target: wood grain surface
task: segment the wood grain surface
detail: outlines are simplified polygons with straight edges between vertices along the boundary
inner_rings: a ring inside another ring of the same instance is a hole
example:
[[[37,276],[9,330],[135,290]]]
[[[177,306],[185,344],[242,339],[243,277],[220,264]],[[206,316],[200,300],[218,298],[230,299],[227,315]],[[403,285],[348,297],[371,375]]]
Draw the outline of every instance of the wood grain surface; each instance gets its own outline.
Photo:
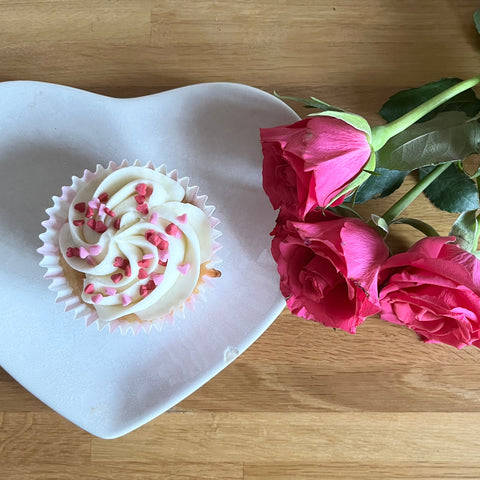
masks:
[[[218,479],[271,480],[362,479],[480,479],[480,350],[422,344],[413,332],[372,318],[354,336],[294,317],[285,311],[250,349],[205,386],[165,414],[127,436],[114,440],[101,440],[86,433],[47,408],[0,368],[0,478],[9,480],[64,479]],[[376,113],[387,98],[400,89],[415,86],[447,76],[470,77],[480,72],[480,38],[471,19],[479,2],[459,0],[246,0],[242,1],[128,0],[0,0],[0,81],[23,79],[60,83],[112,96],[125,97],[149,94],[184,85],[214,81],[239,82],[287,95],[314,96],[364,115],[375,125],[381,122]],[[426,201],[417,201],[409,214],[429,219],[445,234],[453,218],[435,212]],[[417,236],[406,226],[392,234],[394,250],[410,244]],[[376,206],[385,209],[388,201]],[[306,112],[294,105],[300,115]]]

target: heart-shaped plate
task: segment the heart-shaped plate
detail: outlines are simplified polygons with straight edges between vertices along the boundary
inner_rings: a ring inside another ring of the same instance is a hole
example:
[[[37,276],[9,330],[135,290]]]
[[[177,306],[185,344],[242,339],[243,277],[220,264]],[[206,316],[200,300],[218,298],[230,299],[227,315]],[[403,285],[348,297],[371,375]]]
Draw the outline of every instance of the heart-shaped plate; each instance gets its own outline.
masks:
[[[276,217],[262,189],[259,128],[285,124],[298,120],[298,116],[282,102],[268,94],[248,86],[225,83],[199,84],[140,98],[116,99],[58,85],[21,81],[0,83],[0,230],[2,253],[0,272],[0,365],[28,390],[53,409],[86,431],[103,438],[114,438],[125,434],[151,420],[186,397],[214,376],[261,335],[283,309],[285,303],[279,291],[276,267],[271,257],[269,233]],[[62,185],[70,185],[72,175],[81,176],[84,169],[125,159],[164,164],[190,179],[216,208],[214,215],[220,220],[220,252],[222,277],[214,281],[215,287],[206,292],[207,302],[196,302],[195,310],[156,331],[134,335],[88,327],[57,303],[39,264],[41,257],[35,250],[40,246],[41,221],[46,219],[45,209],[52,205],[52,195],[59,195]]]

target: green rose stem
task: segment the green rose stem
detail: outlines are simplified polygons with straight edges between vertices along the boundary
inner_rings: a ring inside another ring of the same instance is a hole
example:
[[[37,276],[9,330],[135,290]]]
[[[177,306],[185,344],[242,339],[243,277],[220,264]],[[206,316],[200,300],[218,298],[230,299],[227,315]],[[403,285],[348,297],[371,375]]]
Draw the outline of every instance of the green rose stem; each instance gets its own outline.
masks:
[[[381,216],[386,222],[387,224],[391,224],[412,201],[421,193],[436,179],[451,165],[451,162],[439,164],[428,174],[413,187]],[[432,234],[434,231],[432,228]]]
[[[404,130],[416,122],[424,116],[445,102],[464,91],[477,85],[480,81],[480,75],[461,82],[451,87],[418,106],[406,114],[388,124],[377,126],[372,128],[372,138],[371,145],[376,152],[385,145],[388,140]]]

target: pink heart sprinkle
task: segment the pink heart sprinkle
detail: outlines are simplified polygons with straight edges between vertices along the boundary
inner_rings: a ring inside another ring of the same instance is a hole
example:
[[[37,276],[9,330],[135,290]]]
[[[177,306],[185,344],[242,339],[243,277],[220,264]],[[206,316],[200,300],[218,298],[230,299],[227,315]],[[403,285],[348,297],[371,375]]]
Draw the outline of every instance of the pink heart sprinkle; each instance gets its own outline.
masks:
[[[73,225],[78,227],[83,225],[84,224],[84,220],[74,220],[73,223]]]
[[[95,288],[93,284],[91,283],[85,286],[84,291],[86,294],[92,294],[95,290]]]
[[[89,252],[86,248],[82,247],[80,247],[79,250],[79,255],[81,259],[85,259],[89,254]]]
[[[147,187],[148,186],[144,183],[140,183],[139,185],[138,183],[135,189],[138,194],[144,196],[146,195]]]
[[[108,201],[109,197],[109,196],[107,192],[105,192],[100,195],[99,195],[98,199],[99,201],[104,203]]]
[[[140,268],[138,274],[138,278],[140,279],[144,279],[148,277],[148,273],[142,268]]]
[[[137,262],[139,267],[146,268],[148,268],[150,265],[150,259],[143,259]]]
[[[158,220],[158,214],[157,212],[153,212],[149,221],[149,222],[153,224],[157,224]]]
[[[184,214],[179,216],[175,219],[180,223],[185,224],[187,220],[187,214]]]
[[[168,235],[173,236],[176,238],[180,238],[182,236],[182,232],[180,230],[175,224],[171,223],[165,228],[165,231]]]
[[[145,196],[141,195],[137,195],[133,198],[135,198],[136,203],[140,205],[144,203],[145,203]]]
[[[177,266],[178,271],[183,275],[186,275],[190,269],[190,265],[189,263],[185,263]]]
[[[98,215],[100,216],[104,216],[106,213],[105,209],[105,205],[104,204],[100,204],[98,211]]]
[[[96,304],[100,303],[102,301],[103,297],[101,294],[96,294],[91,297],[92,302]]]
[[[153,230],[147,230],[145,233],[145,237],[147,241],[151,243],[155,246],[158,246],[162,240],[160,236]]]
[[[87,258],[85,260],[88,264],[92,266],[96,266],[97,264],[97,263],[93,258],[92,256],[87,256]]]
[[[120,282],[122,280],[123,276],[121,273],[116,273],[111,276],[112,281],[116,284]]]
[[[158,252],[159,260],[162,262],[166,262],[169,258],[169,252],[166,250],[159,250]]]
[[[119,230],[120,228],[121,222],[121,218],[119,217],[117,218],[116,218],[113,224],[114,229]]]
[[[136,209],[139,212],[145,215],[147,215],[149,211],[148,209],[148,205],[145,203],[142,204],[137,206]]]
[[[164,276],[163,274],[154,274],[153,276],[152,274],[152,279],[155,284],[155,285],[159,285],[163,280]]]
[[[96,256],[102,251],[102,247],[99,245],[94,245],[89,248],[90,255]]]
[[[157,246],[158,249],[161,250],[167,250],[169,246],[169,244],[167,240],[163,240],[163,238]]]
[[[118,256],[116,257],[115,257],[113,265],[116,267],[124,268],[125,260],[127,260],[119,256]]]
[[[145,195],[146,197],[150,197],[152,195],[153,191],[153,187],[151,186],[147,186]]]
[[[98,198],[94,198],[96,199],[93,199],[88,202],[88,206],[93,209],[98,209],[100,205],[100,200],[99,202]]]
[[[132,298],[128,295],[127,294],[123,294],[122,297],[122,302],[123,306],[127,306],[128,305],[132,302]]]
[[[112,295],[116,295],[117,291],[115,288],[111,287],[106,287],[105,290],[106,294],[112,296]]]
[[[74,209],[80,212],[81,213],[85,212],[86,206],[85,202],[81,202],[74,205]]]
[[[94,230],[98,233],[104,233],[107,229],[107,227],[103,221],[100,220],[96,222]]]

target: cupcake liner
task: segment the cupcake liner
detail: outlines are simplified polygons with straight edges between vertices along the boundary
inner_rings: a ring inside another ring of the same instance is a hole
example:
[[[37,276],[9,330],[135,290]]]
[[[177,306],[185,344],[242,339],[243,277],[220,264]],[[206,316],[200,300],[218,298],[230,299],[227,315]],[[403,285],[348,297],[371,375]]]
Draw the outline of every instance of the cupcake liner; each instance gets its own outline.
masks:
[[[204,272],[200,277],[194,292],[183,304],[168,314],[151,321],[144,321],[136,317],[136,321],[130,314],[128,319],[121,318],[110,321],[101,320],[94,307],[84,302],[75,290],[75,286],[72,280],[67,279],[70,268],[63,259],[59,244],[59,232],[67,221],[69,208],[78,191],[82,189],[94,179],[105,172],[111,173],[119,169],[131,166],[135,166],[147,168],[160,172],[178,183],[185,191],[184,202],[193,204],[208,215],[211,228],[212,252],[211,258],[207,263],[210,270],[220,263],[217,253],[221,247],[217,240],[221,234],[216,228],[220,221],[212,215],[216,207],[207,204],[208,197],[204,195],[198,195],[199,187],[189,185],[190,177],[183,177],[179,178],[177,170],[167,171],[167,167],[163,165],[156,167],[150,162],[144,165],[138,159],[131,165],[124,159],[119,165],[111,161],[106,168],[98,164],[95,171],[85,170],[82,177],[72,177],[72,185],[62,187],[61,195],[53,197],[53,206],[45,211],[49,218],[41,223],[45,230],[39,237],[44,244],[37,250],[43,257],[39,265],[47,269],[44,278],[51,280],[48,288],[56,293],[56,302],[65,304],[65,312],[73,311],[75,319],[84,319],[86,326],[96,324],[99,332],[108,326],[109,332],[120,331],[123,335],[129,332],[137,334],[141,331],[148,333],[154,328],[160,331],[164,323],[171,323],[176,318],[185,318],[185,311],[194,309],[197,300],[205,301],[205,290],[212,288],[213,284],[209,275]],[[79,276],[77,271],[74,276]]]

